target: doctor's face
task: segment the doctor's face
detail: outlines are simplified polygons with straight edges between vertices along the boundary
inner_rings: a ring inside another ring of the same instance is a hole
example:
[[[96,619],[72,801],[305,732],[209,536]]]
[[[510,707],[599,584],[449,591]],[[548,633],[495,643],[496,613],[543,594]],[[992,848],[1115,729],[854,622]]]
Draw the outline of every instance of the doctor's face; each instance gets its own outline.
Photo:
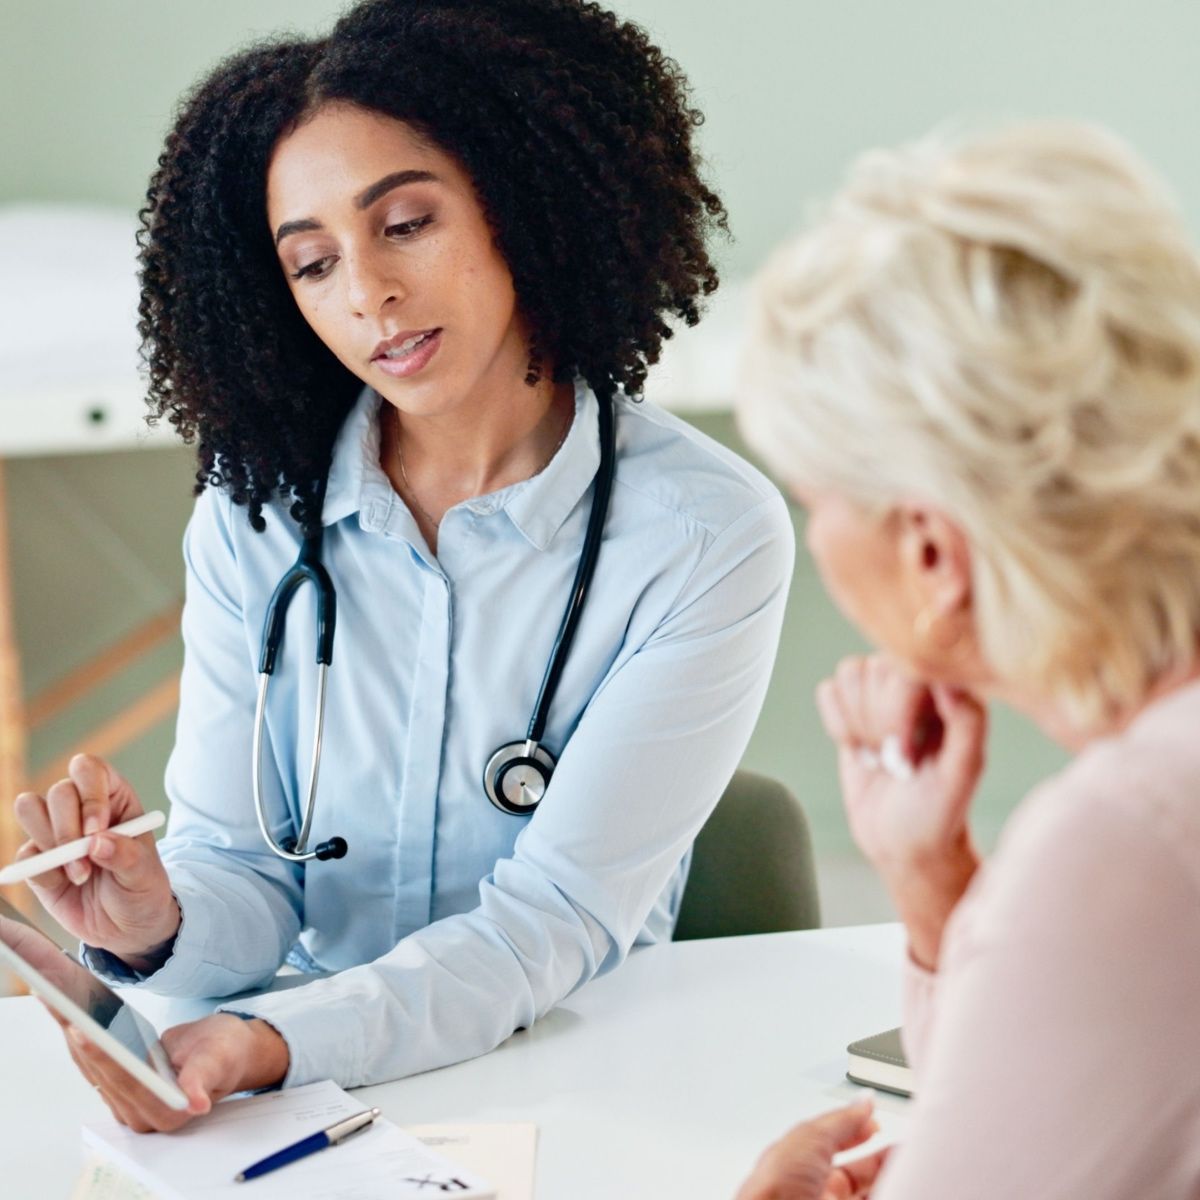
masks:
[[[293,297],[309,325],[346,368],[407,414],[433,415],[495,397],[497,390],[524,387],[529,332],[518,310],[511,274],[499,251],[471,181],[458,162],[395,119],[349,104],[326,105],[277,144],[267,171],[267,212],[272,237]]]

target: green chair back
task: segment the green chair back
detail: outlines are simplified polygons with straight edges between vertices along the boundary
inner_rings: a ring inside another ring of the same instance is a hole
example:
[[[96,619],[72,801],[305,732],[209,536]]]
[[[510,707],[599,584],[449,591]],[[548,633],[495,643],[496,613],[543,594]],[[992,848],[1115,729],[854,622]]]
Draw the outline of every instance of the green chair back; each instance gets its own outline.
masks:
[[[821,922],[810,827],[799,801],[779,781],[748,771],[738,770],[696,840],[674,940],[682,940],[818,928]]]

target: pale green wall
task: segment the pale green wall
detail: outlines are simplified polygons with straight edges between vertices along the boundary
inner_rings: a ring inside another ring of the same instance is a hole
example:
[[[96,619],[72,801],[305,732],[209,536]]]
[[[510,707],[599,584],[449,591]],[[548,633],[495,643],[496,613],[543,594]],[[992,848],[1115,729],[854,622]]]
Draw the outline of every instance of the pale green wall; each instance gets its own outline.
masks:
[[[1104,120],[1133,140],[1176,184],[1190,212],[1200,218],[1200,164],[1191,130],[1200,107],[1200,4],[1195,0],[853,0],[625,0],[614,7],[645,25],[686,70],[708,120],[700,136],[715,179],[728,202],[737,240],[724,257],[734,271],[750,270],[817,196],[833,188],[850,156],[863,147],[913,136],[949,116],[1072,115]],[[315,32],[344,6],[325,0],[0,0],[0,199],[84,197],[136,208],[176,96],[215,59],[262,33],[282,29]]]
[[[729,203],[736,241],[721,253],[730,272],[745,273],[840,176],[848,159],[861,148],[917,134],[948,116],[1078,115],[1104,120],[1126,135],[1173,181],[1194,224],[1200,224],[1200,169],[1191,128],[1200,100],[1195,48],[1200,44],[1200,3],[1191,0],[746,0],[736,5],[679,0],[627,0],[619,10],[644,23],[688,71],[708,120],[701,136],[713,178]],[[259,33],[280,28],[316,30],[341,6],[317,0],[2,0],[0,10],[0,200],[87,199],[136,209],[176,96],[206,65]],[[31,691],[149,613],[179,587],[178,534],[189,504],[186,453],[157,451],[86,460],[42,459],[13,464],[11,472],[18,618]],[[748,761],[787,779],[808,801],[824,852],[846,847],[828,746],[818,732],[811,703],[811,685],[857,642],[822,597],[808,562],[801,557],[779,667]],[[988,841],[1012,801],[1059,756],[1040,739],[1003,714],[991,747],[992,765],[978,811]],[[82,727],[178,656],[173,646],[142,674],[130,673],[86,712],[58,723],[34,740],[39,760],[67,746]],[[100,511],[146,561],[139,567],[45,501],[46,488],[68,479],[67,507]],[[151,800],[171,731],[164,727],[122,756],[121,764]],[[733,441],[729,419],[720,415],[697,419],[705,429]],[[46,315],[67,329],[85,318],[63,297],[63,311]]]

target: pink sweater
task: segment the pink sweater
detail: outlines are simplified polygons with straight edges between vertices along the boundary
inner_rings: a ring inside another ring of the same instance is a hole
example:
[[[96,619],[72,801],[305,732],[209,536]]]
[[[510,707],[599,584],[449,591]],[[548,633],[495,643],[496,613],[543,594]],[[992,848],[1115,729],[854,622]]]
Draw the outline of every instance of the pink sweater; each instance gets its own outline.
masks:
[[[1155,702],[1121,735],[1093,743],[1062,772],[1036,788],[1009,821],[995,857],[977,876],[946,929],[939,972],[933,976],[910,964],[906,981],[905,1042],[919,1082],[911,1133],[873,1191],[873,1200],[1191,1200],[1200,1199],[1200,684],[1190,684]]]

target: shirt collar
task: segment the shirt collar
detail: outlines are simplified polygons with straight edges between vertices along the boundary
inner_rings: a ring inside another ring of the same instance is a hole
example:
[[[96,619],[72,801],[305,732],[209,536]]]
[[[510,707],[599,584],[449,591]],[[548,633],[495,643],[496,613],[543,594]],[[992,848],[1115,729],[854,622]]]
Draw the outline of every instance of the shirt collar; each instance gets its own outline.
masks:
[[[541,472],[494,495],[499,507],[503,507],[512,523],[536,549],[544,550],[590,486],[596,474],[600,459],[597,399],[589,387],[580,379],[575,382],[575,411],[572,424],[560,449]]]
[[[322,524],[327,527],[367,507],[368,499],[363,490],[377,490],[380,476],[386,482],[380,464],[379,396],[371,387],[364,387],[355,404],[345,418],[335,441],[322,511]]]
[[[544,550],[591,484],[599,465],[598,401],[584,381],[575,380],[575,414],[565,440],[548,465],[540,473],[494,493],[466,502],[476,513],[488,514],[503,509],[513,524],[536,549]],[[380,466],[380,439],[379,414],[380,396],[367,386],[347,416],[335,442],[322,514],[322,525],[329,526],[368,507],[372,500],[393,498],[390,484]]]

